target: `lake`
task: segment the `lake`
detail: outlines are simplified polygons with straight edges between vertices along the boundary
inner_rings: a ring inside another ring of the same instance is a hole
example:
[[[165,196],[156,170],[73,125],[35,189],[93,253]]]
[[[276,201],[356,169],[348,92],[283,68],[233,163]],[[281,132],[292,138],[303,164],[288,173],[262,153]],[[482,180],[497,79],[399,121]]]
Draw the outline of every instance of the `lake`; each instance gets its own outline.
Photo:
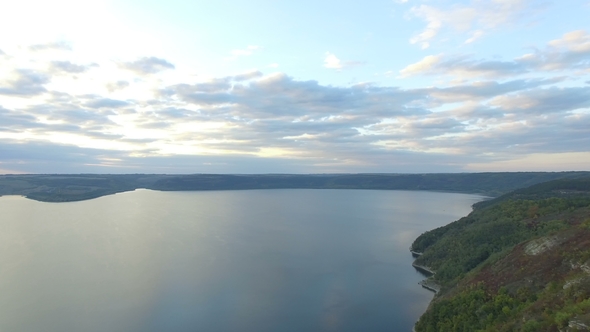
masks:
[[[269,190],[191,192],[165,192],[138,190],[81,202],[59,203],[42,203],[15,196],[0,197],[0,331],[258,331],[409,331],[426,308],[433,294],[417,285],[423,278],[411,265],[413,260],[408,249],[413,240],[424,231],[444,225],[468,214],[472,204],[485,198],[478,195],[415,191],[285,189]]]

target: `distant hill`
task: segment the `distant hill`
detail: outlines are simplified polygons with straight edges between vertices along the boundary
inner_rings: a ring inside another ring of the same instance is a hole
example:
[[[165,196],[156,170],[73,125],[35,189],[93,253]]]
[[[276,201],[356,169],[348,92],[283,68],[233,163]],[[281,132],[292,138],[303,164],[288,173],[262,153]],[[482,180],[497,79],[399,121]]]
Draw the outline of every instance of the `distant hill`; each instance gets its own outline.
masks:
[[[54,175],[0,175],[0,195],[22,195],[35,200],[50,202],[78,201],[141,188],[166,191],[212,190],[281,189],[368,189],[391,190],[423,190],[485,194],[489,196],[497,196],[519,188],[556,179],[590,177],[590,172],[501,172],[495,173],[405,174],[309,174],[305,175],[283,174],[241,175],[209,174],[179,175],[161,175],[139,174],[117,175],[100,174]]]
[[[411,250],[421,255],[415,261],[416,266],[430,270],[435,273],[426,284],[431,288],[440,289],[429,308],[416,325],[416,331],[573,331],[590,329],[590,177],[575,179],[561,179],[535,185],[514,191],[494,199],[475,204],[475,210],[467,216],[447,225],[425,233],[416,239],[412,245]]]

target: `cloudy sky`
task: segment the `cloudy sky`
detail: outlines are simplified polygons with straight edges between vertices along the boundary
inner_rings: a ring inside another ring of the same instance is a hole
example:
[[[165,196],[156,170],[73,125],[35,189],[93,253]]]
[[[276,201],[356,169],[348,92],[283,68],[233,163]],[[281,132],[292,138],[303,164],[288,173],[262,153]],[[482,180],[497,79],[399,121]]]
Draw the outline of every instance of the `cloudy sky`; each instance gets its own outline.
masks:
[[[0,13],[0,173],[215,173],[442,172],[590,170],[590,0],[463,0],[275,1],[268,0],[148,1],[144,0],[84,1],[73,0],[35,1],[22,0],[3,3]]]

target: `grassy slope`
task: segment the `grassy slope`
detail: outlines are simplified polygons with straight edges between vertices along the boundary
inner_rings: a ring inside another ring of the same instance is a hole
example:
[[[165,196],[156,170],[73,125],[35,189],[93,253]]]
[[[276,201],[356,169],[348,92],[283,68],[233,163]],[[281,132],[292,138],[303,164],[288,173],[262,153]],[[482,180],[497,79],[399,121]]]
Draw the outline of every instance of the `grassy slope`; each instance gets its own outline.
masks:
[[[470,215],[456,222],[424,234],[414,242],[412,249],[423,252],[416,262],[432,268],[437,271],[434,277],[442,285],[442,289],[415,327],[417,331],[543,331],[573,330],[577,323],[590,325],[590,178],[578,180],[563,180],[542,184],[514,192],[479,205]]]

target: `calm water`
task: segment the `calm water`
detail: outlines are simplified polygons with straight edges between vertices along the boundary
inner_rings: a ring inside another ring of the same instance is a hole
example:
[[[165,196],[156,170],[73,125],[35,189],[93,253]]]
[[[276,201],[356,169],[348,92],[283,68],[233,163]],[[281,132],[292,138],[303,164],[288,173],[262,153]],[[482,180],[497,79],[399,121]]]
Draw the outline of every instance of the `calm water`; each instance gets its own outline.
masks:
[[[0,331],[301,331],[408,331],[427,306],[433,294],[416,284],[423,278],[411,266],[410,244],[421,232],[443,225],[469,213],[471,205],[483,197],[474,195],[422,192],[354,190],[270,190],[195,192],[162,192],[140,190],[87,201],[68,203],[41,203],[18,197],[0,197]]]

